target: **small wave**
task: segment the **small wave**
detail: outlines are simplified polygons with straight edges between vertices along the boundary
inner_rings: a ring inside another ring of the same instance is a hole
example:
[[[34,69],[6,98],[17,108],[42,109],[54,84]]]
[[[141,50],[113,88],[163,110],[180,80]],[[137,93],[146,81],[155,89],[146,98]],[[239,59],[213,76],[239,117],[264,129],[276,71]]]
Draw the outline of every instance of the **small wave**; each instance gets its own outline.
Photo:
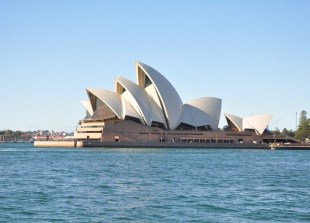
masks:
[[[0,152],[38,152],[41,150],[35,149],[21,149],[11,148],[8,148],[4,149],[0,149]]]
[[[211,211],[226,212],[233,212],[236,210],[225,207],[223,207],[215,205],[209,204],[198,204],[194,206],[197,206],[195,207],[201,208],[205,208],[210,210]]]

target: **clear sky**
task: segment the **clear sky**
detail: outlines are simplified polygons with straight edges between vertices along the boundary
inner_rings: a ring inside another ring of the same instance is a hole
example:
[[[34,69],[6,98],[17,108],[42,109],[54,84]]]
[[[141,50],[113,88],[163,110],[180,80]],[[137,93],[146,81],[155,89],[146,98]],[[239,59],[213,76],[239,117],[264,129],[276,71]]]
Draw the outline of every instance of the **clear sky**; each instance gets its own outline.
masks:
[[[269,113],[274,115],[269,129],[282,128],[295,129],[296,121],[296,113],[305,110],[310,114],[310,1],[287,0],[203,1],[194,0],[186,1],[119,1],[37,0],[0,0],[0,99],[1,104],[0,117],[0,129],[25,130],[45,129],[59,131],[73,131],[85,112],[79,101],[87,98],[85,88],[90,87],[114,90],[114,80],[118,75],[136,81],[134,62],[138,60],[153,67],[162,73],[175,87],[184,102],[194,98],[205,96],[216,97],[223,99],[220,127],[226,124],[223,113],[229,113],[243,117],[255,114]]]

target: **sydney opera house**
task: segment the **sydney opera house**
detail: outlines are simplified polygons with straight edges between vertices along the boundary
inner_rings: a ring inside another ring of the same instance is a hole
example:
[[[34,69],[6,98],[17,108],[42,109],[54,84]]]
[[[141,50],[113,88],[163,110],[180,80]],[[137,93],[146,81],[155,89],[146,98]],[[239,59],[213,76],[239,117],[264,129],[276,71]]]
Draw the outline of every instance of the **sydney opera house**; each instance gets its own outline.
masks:
[[[256,115],[244,118],[229,114],[224,114],[227,121],[227,127],[225,131],[219,129],[218,127],[221,114],[222,100],[214,97],[202,97],[194,99],[184,103],[176,90],[170,82],[159,72],[153,68],[140,62],[136,62],[136,83],[123,77],[119,77],[115,79],[115,91],[89,88],[86,89],[88,100],[81,102],[86,110],[86,117],[81,120],[74,136],[75,139],[97,144],[120,143],[133,144],[135,145],[149,143],[168,143],[182,145],[189,143],[202,145],[210,143],[267,143],[275,139],[268,132],[267,127],[272,117],[271,115]]]

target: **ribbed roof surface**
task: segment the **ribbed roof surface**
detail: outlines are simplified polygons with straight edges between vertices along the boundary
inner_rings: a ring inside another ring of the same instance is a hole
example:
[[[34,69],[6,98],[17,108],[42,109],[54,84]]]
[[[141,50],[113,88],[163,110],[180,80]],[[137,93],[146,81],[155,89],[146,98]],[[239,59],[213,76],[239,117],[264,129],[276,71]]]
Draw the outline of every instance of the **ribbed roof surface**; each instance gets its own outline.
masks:
[[[157,95],[153,94],[149,95],[154,98],[154,97],[158,97],[163,110],[164,116],[166,116],[170,129],[174,129],[178,126],[182,113],[182,107],[183,103],[179,95],[175,89],[172,85],[163,75],[153,68],[147,65],[140,62],[136,62],[137,70],[140,68],[144,71],[145,75],[150,79],[156,90],[156,94]],[[145,87],[143,81],[138,79],[142,79],[142,76],[138,74],[138,70],[137,72],[137,76],[140,87]]]
[[[209,125],[213,129],[217,129],[221,111],[221,99],[209,97],[205,97],[194,99],[183,105],[182,101],[178,93],[169,81],[163,75],[153,68],[140,62],[136,62],[136,66],[137,84],[123,77],[118,77],[115,81],[115,92],[109,90],[88,88],[87,92],[89,100],[82,103],[90,114],[96,114],[100,116],[104,116],[105,112],[99,112],[99,109],[106,111],[102,106],[105,106],[120,119],[125,119],[126,117],[139,119],[143,123],[148,126],[152,126],[152,122],[156,125],[162,123],[165,128],[176,129],[182,123],[197,127]],[[249,118],[248,123],[252,122]]]
[[[120,95],[119,95],[116,93],[108,90],[102,89],[97,89],[90,88],[86,89],[88,93],[91,104],[92,102],[91,95],[93,95],[99,99],[103,102],[121,119],[122,117],[122,103]],[[94,107],[94,105],[91,106]]]

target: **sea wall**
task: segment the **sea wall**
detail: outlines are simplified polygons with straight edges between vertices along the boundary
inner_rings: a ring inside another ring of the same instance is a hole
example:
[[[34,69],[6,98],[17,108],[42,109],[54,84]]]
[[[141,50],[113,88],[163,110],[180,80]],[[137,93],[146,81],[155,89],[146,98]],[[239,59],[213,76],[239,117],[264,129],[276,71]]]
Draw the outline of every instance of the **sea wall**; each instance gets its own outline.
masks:
[[[238,148],[243,149],[241,148],[248,149],[270,149],[268,144],[267,144],[239,143],[185,143],[177,142],[179,143],[163,142],[109,142],[97,142],[87,141],[89,142],[84,142],[83,146],[85,147],[89,147],[122,148],[225,148],[229,149]]]

